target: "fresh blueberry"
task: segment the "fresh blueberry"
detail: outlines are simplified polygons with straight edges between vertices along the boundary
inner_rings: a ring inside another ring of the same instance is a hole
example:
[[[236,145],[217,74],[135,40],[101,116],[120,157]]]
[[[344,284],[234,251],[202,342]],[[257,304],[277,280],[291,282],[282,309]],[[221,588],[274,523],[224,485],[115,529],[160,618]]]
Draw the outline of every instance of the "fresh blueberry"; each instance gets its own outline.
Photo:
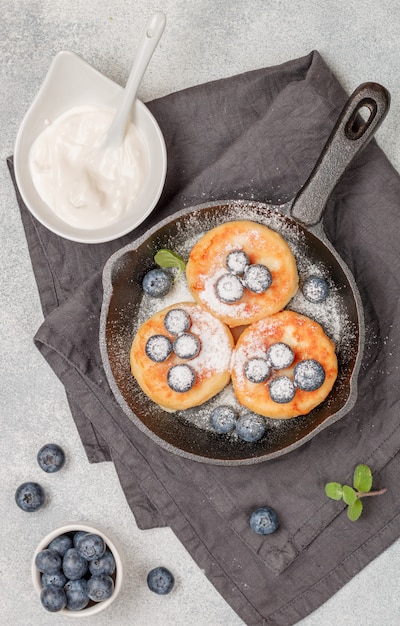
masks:
[[[328,296],[329,292],[329,287],[325,279],[321,277],[312,275],[307,278],[304,283],[302,289],[303,294],[305,298],[309,301],[313,303],[320,303],[326,300]]]
[[[153,569],[148,573],[147,578],[147,584],[150,590],[159,595],[164,595],[169,594],[172,589],[174,585],[174,577],[172,573],[165,567],[160,566]]]
[[[89,533],[86,531],[76,531],[73,536],[73,546],[74,548],[78,548],[78,545],[82,537]]]
[[[75,611],[80,610],[85,608],[89,602],[89,598],[87,592],[87,580],[84,578],[76,580],[70,580],[65,584],[64,589],[66,596],[66,608],[70,610]]]
[[[90,561],[102,557],[106,549],[106,545],[102,537],[94,533],[88,533],[79,541],[77,550],[81,556],[88,561]]]
[[[188,331],[191,325],[191,319],[188,313],[182,309],[175,308],[177,309],[170,309],[166,314],[164,320],[164,325],[167,331],[174,335],[178,335],[187,331]]]
[[[167,377],[167,383],[170,388],[174,391],[179,393],[183,393],[189,391],[194,385],[196,380],[196,376],[193,368],[186,364],[178,364],[171,367],[168,372]]]
[[[254,442],[259,440],[264,435],[266,428],[265,419],[261,416],[256,414],[246,413],[239,418],[236,425],[236,431],[239,438],[247,442]]]
[[[173,344],[173,349],[175,353],[179,358],[184,359],[190,359],[194,358],[199,354],[201,346],[199,339],[194,335],[190,333],[181,333],[175,340]]]
[[[293,363],[294,359],[294,354],[292,349],[286,344],[282,342],[277,342],[269,347],[267,351],[267,358],[270,362],[272,367],[275,369],[283,369],[289,367]]]
[[[232,274],[225,274],[220,277],[216,283],[215,288],[216,293],[218,298],[224,303],[231,304],[237,302],[242,298],[244,293],[244,289],[241,281],[236,275]]]
[[[285,376],[280,376],[270,381],[269,386],[269,393],[272,400],[277,403],[287,403],[292,401],[295,395],[296,391],[296,387],[293,382],[289,377]]]
[[[25,512],[33,512],[41,508],[45,501],[45,496],[43,488],[38,483],[32,482],[25,482],[18,487],[15,493],[15,500],[17,505]]]
[[[62,559],[60,555],[56,552],[52,550],[47,548],[38,552],[35,558],[35,564],[39,571],[46,574],[53,574],[60,571],[62,563]]]
[[[67,550],[73,546],[72,540],[70,536],[65,534],[63,534],[54,538],[49,544],[48,548],[54,551],[63,556]]]
[[[173,348],[172,343],[169,338],[161,334],[157,334],[150,337],[147,341],[145,347],[145,352],[148,358],[154,362],[158,363],[163,362],[167,360],[171,353]]]
[[[271,369],[269,364],[267,360],[263,358],[259,357],[255,357],[246,362],[244,369],[245,377],[251,382],[256,383],[260,383],[265,381],[269,377]]]
[[[65,554],[62,561],[62,569],[66,577],[71,580],[76,580],[83,577],[87,573],[88,569],[88,561],[80,555],[76,548],[70,548]]]
[[[105,574],[98,574],[100,575],[95,575],[90,578],[87,583],[87,594],[90,599],[96,602],[100,602],[110,598],[114,590],[114,583],[113,579],[109,576]]]
[[[116,565],[114,557],[110,550],[107,548],[105,552],[101,558],[89,561],[89,570],[92,575],[100,574],[104,574],[112,576],[115,570]]]
[[[164,296],[171,290],[173,282],[171,274],[167,272],[160,268],[155,268],[146,273],[143,279],[142,284],[143,291],[148,295],[155,298],[160,298]]]
[[[325,379],[325,371],[322,365],[317,361],[313,359],[309,359],[299,362],[294,369],[294,380],[298,388],[304,391],[313,391],[321,387]]]
[[[50,612],[57,612],[65,608],[67,603],[66,596],[64,589],[55,585],[50,585],[43,588],[42,589],[40,597],[41,603],[44,608]]]
[[[54,585],[60,587],[64,587],[68,580],[62,571],[59,571],[52,574],[42,574],[41,581],[43,588],[50,585]]]
[[[258,534],[267,535],[274,533],[278,529],[279,525],[278,518],[276,512],[272,508],[268,507],[263,507],[258,509],[253,512],[250,518],[250,526],[252,530]]]
[[[265,265],[259,264],[253,264],[246,267],[243,278],[243,282],[246,288],[252,292],[259,294],[263,293],[271,286],[272,282],[272,278],[271,274],[269,270]]]
[[[232,407],[228,405],[220,405],[215,407],[212,411],[210,415],[210,421],[211,425],[216,432],[220,434],[224,434],[232,431],[235,427],[237,419],[237,415],[236,410]]]
[[[63,466],[65,462],[65,455],[63,449],[59,445],[55,444],[45,444],[39,451],[37,455],[37,460],[42,470],[48,473],[53,473],[59,471]]]
[[[226,266],[228,270],[234,274],[238,275],[242,275],[249,264],[250,263],[248,255],[242,250],[233,250],[227,255],[226,260]]]

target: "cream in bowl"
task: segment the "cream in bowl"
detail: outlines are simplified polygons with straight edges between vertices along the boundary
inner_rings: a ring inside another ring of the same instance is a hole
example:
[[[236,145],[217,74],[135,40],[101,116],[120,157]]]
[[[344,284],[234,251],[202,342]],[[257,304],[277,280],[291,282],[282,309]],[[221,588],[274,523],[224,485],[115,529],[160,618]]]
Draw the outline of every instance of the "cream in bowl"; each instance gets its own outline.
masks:
[[[42,131],[32,145],[29,155],[29,167],[34,185],[43,201],[54,210],[59,217],[69,224],[78,228],[94,230],[106,227],[116,222],[128,211],[131,204],[137,201],[149,173],[149,169],[145,142],[134,123],[129,123],[122,141],[119,145],[106,146],[107,132],[113,119],[114,111],[100,106],[79,106],[71,109],[57,118]]]
[[[32,576],[34,586],[39,595],[42,606],[47,611],[73,617],[83,617],[96,614],[110,606],[117,596],[121,588],[123,575],[123,563],[121,557],[121,552],[109,534],[98,527],[85,523],[69,523],[53,531],[40,542],[33,556],[32,563]]]
[[[62,51],[55,57],[41,88],[20,126],[15,145],[14,162],[16,181],[24,203],[36,219],[51,231],[67,239],[83,243],[99,243],[116,239],[132,231],[147,218],[158,202],[164,186],[167,163],[166,147],[162,133],[154,117],[146,106],[136,98],[130,110],[127,131],[120,145],[111,144],[105,141],[106,130],[124,98],[124,89],[97,71],[72,52]]]

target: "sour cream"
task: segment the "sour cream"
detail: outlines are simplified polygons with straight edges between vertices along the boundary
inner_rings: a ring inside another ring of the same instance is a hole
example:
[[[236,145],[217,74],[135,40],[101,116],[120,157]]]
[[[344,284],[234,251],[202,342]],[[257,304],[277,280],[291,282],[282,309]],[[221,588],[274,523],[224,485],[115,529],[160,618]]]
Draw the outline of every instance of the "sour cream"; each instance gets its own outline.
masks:
[[[105,227],[117,221],[132,205],[138,197],[148,175],[148,160],[145,144],[137,128],[130,122],[121,145],[113,147],[104,147],[106,134],[114,115],[114,110],[93,106],[80,106],[71,109],[49,123],[32,145],[29,155],[29,167],[34,185],[42,200],[63,220],[73,226],[85,229],[97,229]]]

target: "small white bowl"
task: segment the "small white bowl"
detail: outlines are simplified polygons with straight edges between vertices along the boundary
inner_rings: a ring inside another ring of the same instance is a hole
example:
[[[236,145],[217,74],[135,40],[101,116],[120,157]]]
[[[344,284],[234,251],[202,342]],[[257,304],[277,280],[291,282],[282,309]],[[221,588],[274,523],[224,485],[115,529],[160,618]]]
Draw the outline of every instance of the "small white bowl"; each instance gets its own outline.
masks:
[[[14,164],[16,181],[24,203],[36,219],[53,232],[69,240],[84,243],[100,243],[116,239],[130,232],[146,219],[158,202],[164,186],[167,167],[167,158],[165,142],[157,122],[147,107],[137,98],[132,108],[131,119],[140,133],[146,146],[149,166],[149,174],[138,198],[120,220],[106,227],[93,230],[77,228],[65,222],[42,200],[33,183],[29,167],[29,151],[35,139],[46,127],[48,120],[54,120],[62,114],[76,106],[91,105],[117,109],[123,94],[123,88],[101,74],[77,55],[68,51],[61,51],[55,57],[39,91],[22,122],[17,135],[14,152]]]
[[[38,545],[32,558],[31,569],[33,584],[39,596],[40,596],[42,588],[41,583],[41,574],[35,564],[36,555],[41,551],[48,547],[51,541],[60,535],[80,531],[97,534],[101,536],[114,556],[116,565],[114,577],[114,591],[111,597],[101,602],[95,603],[90,603],[85,609],[74,611],[67,609],[63,609],[56,614],[79,618],[95,615],[109,607],[118,595],[121,589],[124,572],[124,564],[121,551],[114,539],[111,538],[109,534],[98,526],[94,526],[85,522],[70,522],[50,532]]]

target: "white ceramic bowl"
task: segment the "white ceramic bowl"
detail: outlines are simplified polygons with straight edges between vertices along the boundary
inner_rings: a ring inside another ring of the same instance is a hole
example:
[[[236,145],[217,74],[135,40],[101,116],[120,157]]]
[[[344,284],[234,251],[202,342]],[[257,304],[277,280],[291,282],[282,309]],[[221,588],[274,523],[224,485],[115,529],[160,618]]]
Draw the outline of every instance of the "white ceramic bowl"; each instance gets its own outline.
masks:
[[[98,526],[94,526],[85,522],[70,522],[50,532],[38,545],[32,558],[31,569],[33,584],[39,596],[42,590],[41,581],[41,574],[35,564],[35,559],[37,554],[48,546],[53,539],[60,535],[80,531],[84,531],[97,534],[103,538],[114,557],[116,565],[114,580],[115,587],[112,596],[106,600],[96,603],[91,602],[87,607],[81,610],[73,611],[67,609],[63,609],[56,614],[58,614],[76,618],[80,618],[95,615],[109,607],[112,602],[116,599],[121,589],[124,572],[124,564],[121,550],[114,539],[105,531]]]
[[[146,145],[149,167],[149,174],[139,196],[120,220],[106,227],[93,230],[82,229],[67,224],[41,199],[33,183],[29,168],[29,152],[33,142],[46,127],[46,120],[53,120],[75,106],[89,105],[102,106],[116,110],[121,100],[124,89],[100,73],[74,53],[62,50],[55,58],[35,99],[22,121],[16,140],[14,154],[14,164],[16,181],[24,203],[37,220],[53,232],[67,239],[83,243],[99,243],[114,240],[135,229],[151,212],[157,204],[165,182],[167,163],[166,147],[162,133],[155,119],[147,107],[140,101],[136,99],[131,114],[131,119],[139,131]]]

